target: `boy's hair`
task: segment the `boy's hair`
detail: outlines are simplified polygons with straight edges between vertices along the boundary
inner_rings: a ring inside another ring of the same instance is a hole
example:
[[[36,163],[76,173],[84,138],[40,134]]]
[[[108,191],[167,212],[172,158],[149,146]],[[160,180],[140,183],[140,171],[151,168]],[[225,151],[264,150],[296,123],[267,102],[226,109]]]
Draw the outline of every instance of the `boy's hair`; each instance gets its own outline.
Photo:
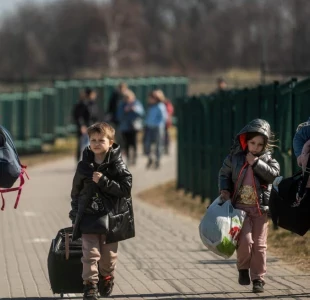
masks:
[[[272,151],[272,148],[277,146],[273,143],[277,142],[274,139],[274,135],[271,131],[269,139],[268,137],[263,134],[258,132],[247,132],[246,135],[246,141],[250,140],[257,136],[262,136],[264,141],[263,151],[264,150]]]
[[[92,134],[97,133],[102,134],[107,138],[110,140],[114,140],[115,136],[115,130],[112,126],[105,122],[98,122],[88,127],[87,131],[89,138]]]

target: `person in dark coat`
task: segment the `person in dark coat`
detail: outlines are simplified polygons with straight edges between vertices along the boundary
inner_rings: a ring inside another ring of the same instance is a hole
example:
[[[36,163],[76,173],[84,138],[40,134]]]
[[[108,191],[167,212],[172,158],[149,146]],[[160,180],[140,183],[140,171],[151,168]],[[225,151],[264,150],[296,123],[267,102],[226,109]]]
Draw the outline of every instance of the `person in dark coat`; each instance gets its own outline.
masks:
[[[3,147],[5,143],[5,138],[1,133],[0,135],[0,147]]]
[[[96,93],[92,90],[90,88],[86,88],[84,92],[80,96],[80,101],[74,106],[73,111],[73,119],[77,129],[77,138],[78,142],[77,145],[76,158],[79,162],[81,158],[81,150],[88,144],[87,133],[87,129],[90,125],[100,121],[100,113],[98,105],[96,101]]]
[[[73,181],[71,196],[71,209],[69,216],[73,225],[73,241],[81,236],[82,240],[83,255],[82,259],[83,267],[82,277],[84,282],[84,300],[97,300],[98,287],[101,297],[107,297],[112,293],[114,282],[114,273],[117,257],[117,250],[119,241],[134,237],[135,233],[131,195],[132,181],[132,176],[122,159],[120,150],[120,146],[114,143],[115,129],[107,123],[96,123],[87,129],[90,141],[90,146],[83,151],[83,158],[79,163]]]
[[[118,127],[119,123],[118,114],[118,108],[120,104],[123,99],[123,95],[124,93],[128,88],[127,84],[125,82],[121,82],[114,91],[113,91],[109,100],[109,105],[108,109],[109,121],[111,123],[116,127]]]
[[[121,82],[117,87],[112,93],[109,100],[109,103],[107,115],[107,121],[114,127],[116,132],[115,135],[116,141],[122,148],[124,143],[124,142],[122,138],[121,132],[119,129],[120,121],[118,117],[118,109],[120,105],[124,99],[124,93],[128,90],[128,86],[125,82]]]

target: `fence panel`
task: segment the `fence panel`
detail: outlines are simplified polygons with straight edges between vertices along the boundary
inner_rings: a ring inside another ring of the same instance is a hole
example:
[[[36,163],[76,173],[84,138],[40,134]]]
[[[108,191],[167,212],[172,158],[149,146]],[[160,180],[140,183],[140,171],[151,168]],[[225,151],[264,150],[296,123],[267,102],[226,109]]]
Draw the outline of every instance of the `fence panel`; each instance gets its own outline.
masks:
[[[178,187],[190,192],[195,196],[200,195],[202,199],[208,198],[213,199],[218,195],[217,181],[218,177],[218,172],[225,157],[228,153],[236,134],[250,121],[255,118],[262,118],[268,121],[278,140],[274,155],[281,165],[281,175],[287,177],[297,170],[296,158],[293,154],[292,143],[297,125],[309,119],[310,101],[310,78],[297,83],[293,80],[283,84],[275,83],[248,89],[239,89],[219,92],[208,95],[195,96],[184,99],[178,99],[177,113],[178,121]],[[195,147],[188,145],[193,143]]]

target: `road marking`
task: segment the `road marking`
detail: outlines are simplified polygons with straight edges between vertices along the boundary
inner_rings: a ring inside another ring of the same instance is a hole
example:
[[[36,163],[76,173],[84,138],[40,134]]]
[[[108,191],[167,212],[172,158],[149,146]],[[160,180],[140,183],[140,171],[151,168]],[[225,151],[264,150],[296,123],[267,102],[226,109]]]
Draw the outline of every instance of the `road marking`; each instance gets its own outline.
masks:
[[[30,211],[25,211],[21,213],[23,214],[22,215],[26,217],[34,217],[38,215],[34,212]]]
[[[35,239],[27,240],[27,242],[32,243],[45,243],[50,242],[50,240],[46,238],[33,238]]]

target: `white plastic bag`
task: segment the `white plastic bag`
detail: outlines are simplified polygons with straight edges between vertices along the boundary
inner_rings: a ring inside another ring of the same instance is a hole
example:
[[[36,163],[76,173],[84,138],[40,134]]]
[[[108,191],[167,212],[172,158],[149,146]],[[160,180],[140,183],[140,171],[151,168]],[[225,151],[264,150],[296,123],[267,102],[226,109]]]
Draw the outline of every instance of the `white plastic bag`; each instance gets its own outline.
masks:
[[[207,210],[200,223],[199,227],[200,237],[204,245],[210,250],[218,255],[223,257],[227,259],[231,257],[236,249],[238,237],[244,221],[246,214],[244,211],[234,208],[229,199],[223,203],[219,196],[218,198],[214,200]]]

